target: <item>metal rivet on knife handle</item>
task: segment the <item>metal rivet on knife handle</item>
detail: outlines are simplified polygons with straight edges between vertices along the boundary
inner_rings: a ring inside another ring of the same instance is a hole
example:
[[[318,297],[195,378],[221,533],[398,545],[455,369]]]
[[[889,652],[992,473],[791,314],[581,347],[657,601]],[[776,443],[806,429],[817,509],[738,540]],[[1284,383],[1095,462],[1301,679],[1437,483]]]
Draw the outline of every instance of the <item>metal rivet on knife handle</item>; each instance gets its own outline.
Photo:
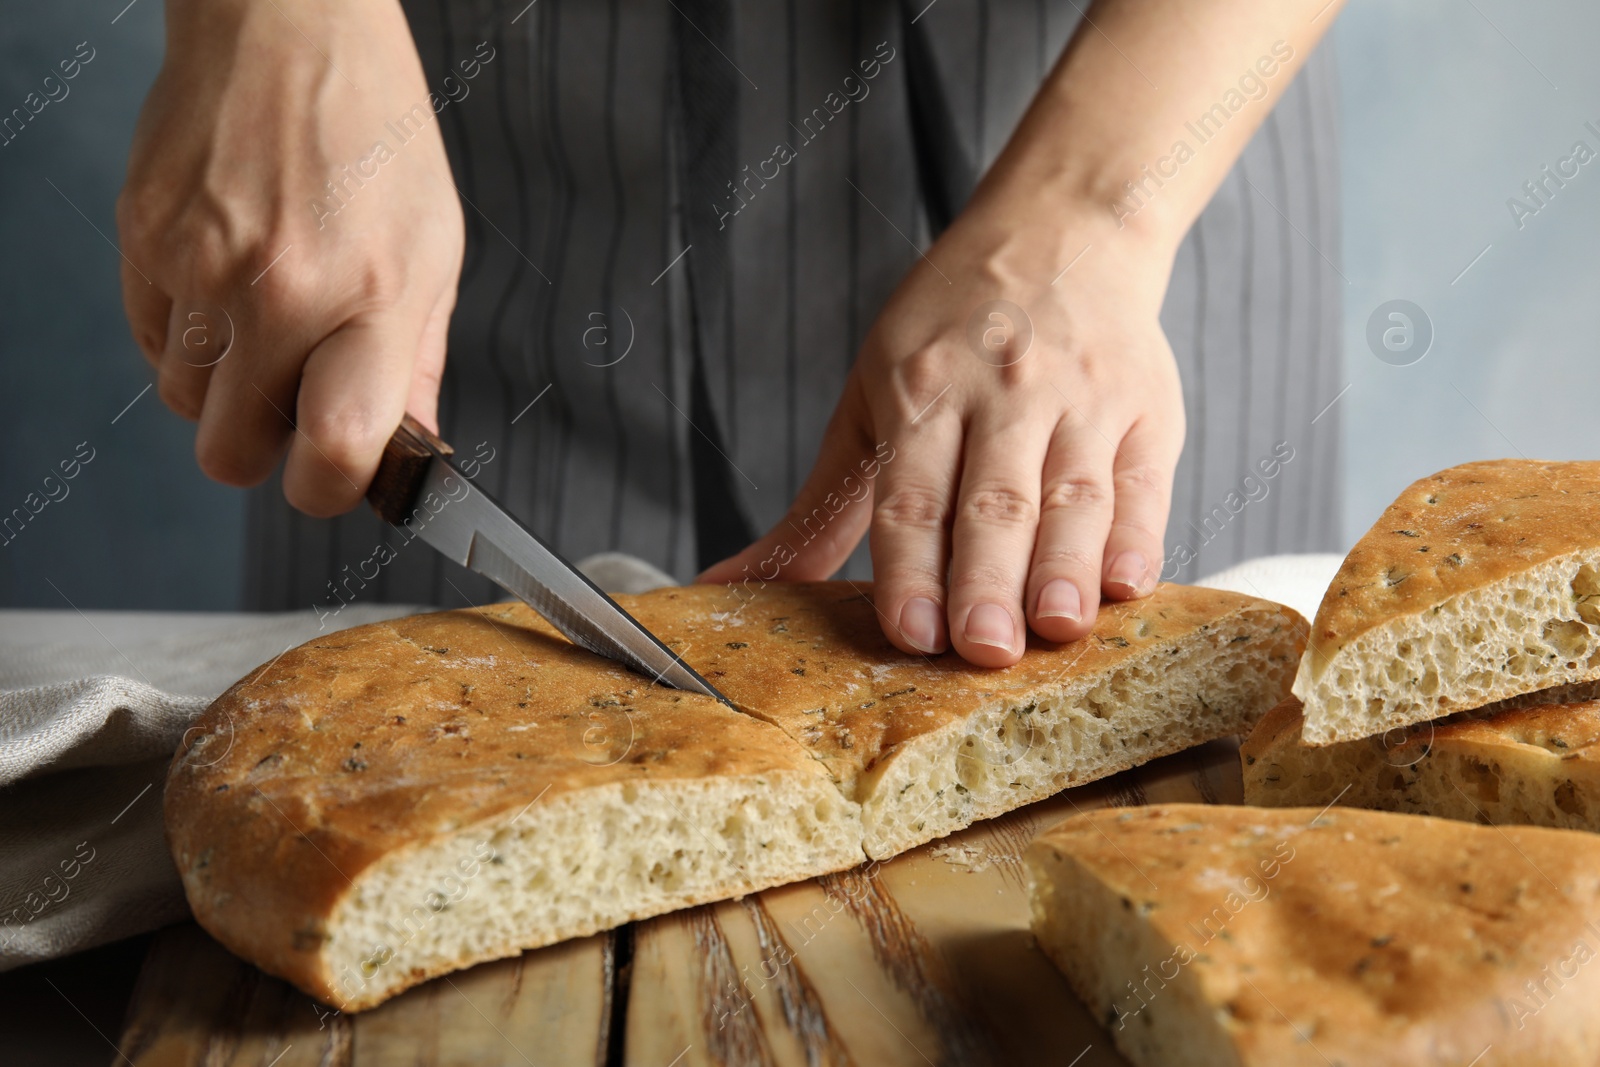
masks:
[[[366,498],[380,518],[392,525],[400,525],[411,512],[417,498],[431,458],[435,455],[450,456],[454,450],[408,413],[386,446],[380,464],[367,493]]]

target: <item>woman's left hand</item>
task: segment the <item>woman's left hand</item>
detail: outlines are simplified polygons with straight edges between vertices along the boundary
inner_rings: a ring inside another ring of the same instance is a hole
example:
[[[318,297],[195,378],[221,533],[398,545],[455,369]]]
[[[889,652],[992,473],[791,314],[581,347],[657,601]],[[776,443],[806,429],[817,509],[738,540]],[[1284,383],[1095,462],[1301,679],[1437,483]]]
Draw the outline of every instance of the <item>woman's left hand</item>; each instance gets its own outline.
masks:
[[[1157,318],[1171,267],[1171,247],[1117,221],[1102,205],[1055,211],[1048,229],[1022,204],[970,207],[909,273],[869,332],[823,441],[818,460],[787,515],[761,540],[700,576],[718,583],[824,579],[838,570],[870,525],[877,611],[887,638],[906,652],[935,653],[950,647],[974,664],[999,668],[1020,660],[1029,628],[1050,641],[1071,640],[1090,630],[1103,592],[1116,599],[1148,595],[1158,582],[1172,479],[1184,436],[1184,412],[1176,365]]]

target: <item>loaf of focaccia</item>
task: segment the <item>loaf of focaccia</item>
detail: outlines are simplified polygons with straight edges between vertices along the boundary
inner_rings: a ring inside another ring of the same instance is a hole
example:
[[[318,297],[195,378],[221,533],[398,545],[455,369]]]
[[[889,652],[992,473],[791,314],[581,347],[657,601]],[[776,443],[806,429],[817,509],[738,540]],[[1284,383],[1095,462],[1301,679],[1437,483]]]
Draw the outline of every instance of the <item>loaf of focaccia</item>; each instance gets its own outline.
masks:
[[[523,604],[503,605],[389,621],[320,637],[254,672],[215,702],[192,731],[170,770],[165,802],[169,841],[197,920],[231,950],[346,1011],[371,1006],[427,977],[656,914],[853,866],[868,856],[883,857],[1071,785],[1250,726],[1286,693],[1305,626],[1288,608],[1228,593],[1165,585],[1147,600],[1105,607],[1091,636],[1068,646],[1033,645],[1017,667],[990,672],[948,657],[903,656],[881,637],[866,588],[820,583],[770,587],[748,600],[723,587],[668,590],[620,600],[731,699],[737,710],[708,697],[663,688],[568,643]]]

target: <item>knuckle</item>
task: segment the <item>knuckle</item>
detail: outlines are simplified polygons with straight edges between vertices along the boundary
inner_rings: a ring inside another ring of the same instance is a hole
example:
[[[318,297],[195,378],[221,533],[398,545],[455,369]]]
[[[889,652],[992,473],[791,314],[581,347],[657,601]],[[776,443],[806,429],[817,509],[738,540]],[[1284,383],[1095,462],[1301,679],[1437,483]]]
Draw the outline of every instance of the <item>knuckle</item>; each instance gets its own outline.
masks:
[[[1130,535],[1159,544],[1163,538],[1164,530],[1154,529],[1150,524],[1139,518],[1127,517],[1121,517],[1112,524],[1111,531],[1113,535],[1119,534]]]
[[[390,310],[398,305],[410,287],[411,280],[404,265],[389,263],[377,258],[362,261],[351,270],[345,289],[347,294],[346,303],[356,314]]]
[[[933,417],[943,405],[938,402],[945,392],[953,384],[947,360],[936,348],[923,347],[898,360],[892,368],[893,391],[899,416],[904,422]]]
[[[261,242],[252,242],[252,250],[241,256],[226,249],[219,238],[213,255],[202,261],[202,268],[213,278],[231,276],[238,288],[249,293],[259,305],[270,312],[294,314],[308,312],[320,302],[325,291],[324,282],[309,265],[295,256],[293,240],[274,235]]]
[[[376,412],[363,403],[342,404],[311,404],[297,414],[296,427],[328,461],[345,470],[359,466],[378,453],[393,429],[382,427]]]
[[[207,298],[227,285],[233,279],[246,273],[237,261],[237,256],[222,234],[209,227],[188,225],[180,227],[173,233],[176,245],[184,249],[184,262],[183,272],[195,296]]]
[[[883,525],[921,529],[940,529],[947,520],[947,504],[944,495],[925,487],[899,486],[887,491],[876,504],[874,516],[876,522]]]
[[[1140,492],[1154,494],[1167,492],[1170,485],[1171,475],[1160,467],[1148,464],[1124,466],[1114,473],[1113,480],[1117,493]]]
[[[1018,576],[1009,568],[989,563],[972,563],[952,571],[950,585],[952,592],[959,599],[969,599],[966,595],[976,591],[987,593],[1000,592],[1004,597],[1016,594],[1018,587]]]
[[[936,347],[922,346],[900,359],[894,366],[895,379],[902,385],[913,389],[939,382],[938,388],[942,388],[947,366],[943,355]]]
[[[1020,527],[1035,524],[1039,514],[1038,505],[1030,495],[1013,487],[999,485],[982,487],[964,494],[960,506],[960,519],[990,525]]]
[[[887,612],[891,604],[897,609],[904,601],[916,596],[924,597],[938,603],[943,601],[945,592],[941,574],[931,561],[919,558],[897,560],[883,564],[874,561],[874,584],[878,591],[878,605]]]
[[[874,601],[891,619],[897,618],[901,606],[913,597],[922,597],[941,605],[945,600],[944,570],[934,559],[918,555],[885,558],[879,546],[874,545],[873,566],[875,594]]]
[[[1109,505],[1112,500],[1112,487],[1103,480],[1085,473],[1075,473],[1066,475],[1051,482],[1044,491],[1042,509],[1046,511],[1099,509]]]
[[[1100,564],[1099,553],[1090,551],[1079,545],[1071,544],[1041,545],[1036,554],[1034,563],[1035,569],[1078,574],[1098,572]]]
[[[1058,366],[1069,370],[1078,386],[1076,391],[1084,393],[1100,383],[1105,375],[1104,361],[1096,358],[1094,349],[1080,331],[1069,330],[1055,340],[1055,349]]]

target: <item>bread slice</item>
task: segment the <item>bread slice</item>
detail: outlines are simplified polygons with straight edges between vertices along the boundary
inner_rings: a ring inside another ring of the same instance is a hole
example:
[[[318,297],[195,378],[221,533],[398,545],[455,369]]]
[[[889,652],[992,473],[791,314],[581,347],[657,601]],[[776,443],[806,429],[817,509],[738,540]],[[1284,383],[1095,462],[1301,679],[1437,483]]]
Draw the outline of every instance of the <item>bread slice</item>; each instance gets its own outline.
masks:
[[[1600,962],[1600,837],[1544,828],[1491,828],[1438,819],[1338,808],[1269,809],[1179,804],[1086,812],[1042,834],[1029,849],[1034,933],[1039,943],[1131,1061],[1141,1067],[1433,1067],[1498,1064],[1538,1067],[1595,1063],[1600,1056]]]
[[[1468,713],[1441,722],[1417,724],[1383,736],[1318,747],[1305,745],[1299,738],[1302,716],[1299,702],[1292,698],[1266,716],[1241,748],[1245,802],[1262,806],[1321,806],[1329,803],[1496,824],[1525,824],[1600,832],[1600,702],[1559,703]]]
[[[170,845],[196,919],[227,948],[344,1011],[365,1008],[432,976],[637,919],[855,865],[862,860],[859,808],[841,795],[814,759],[777,729],[705,697],[663,688],[572,645],[521,604],[412,617],[335,633],[297,648],[230,689],[203,715],[171,768],[164,805]]]
[[[753,594],[739,587],[697,586],[621,598],[627,608],[744,710],[780,727],[824,763],[847,797],[861,805],[867,855],[881,859],[1073,786],[1217,738],[1245,732],[1286,693],[1303,644],[1305,621],[1288,607],[1233,593],[1164,583],[1146,600],[1104,604],[1090,637],[1065,646],[1032,641],[1019,665],[997,671],[971,667],[952,654],[929,658],[902,654],[884,638],[867,583],[769,584]]]
[[[1503,460],[1454,467],[1410,485],[1352,550],[1320,605],[1293,691],[1305,704],[1304,740],[1313,745],[1347,741],[1485,705],[1534,690],[1600,679],[1600,463]]]

